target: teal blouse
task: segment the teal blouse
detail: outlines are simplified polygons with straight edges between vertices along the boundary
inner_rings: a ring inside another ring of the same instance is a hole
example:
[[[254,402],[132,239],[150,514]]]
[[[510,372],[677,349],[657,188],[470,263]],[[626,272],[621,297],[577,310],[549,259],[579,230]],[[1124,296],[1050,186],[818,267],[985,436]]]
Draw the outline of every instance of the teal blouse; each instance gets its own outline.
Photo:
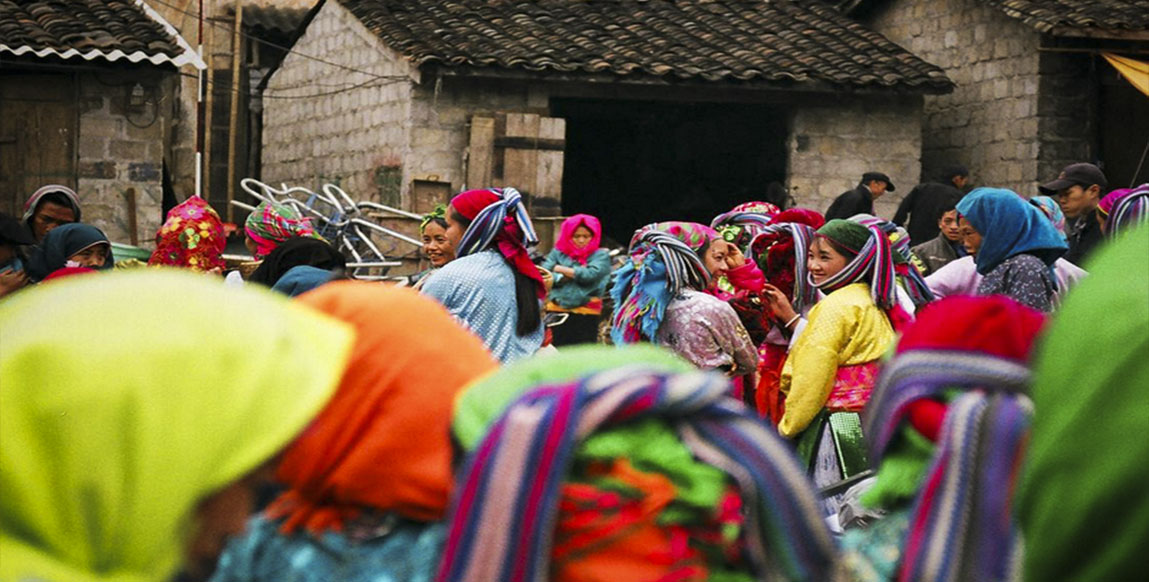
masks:
[[[573,268],[575,273],[573,277],[562,276],[557,273],[554,274],[554,285],[547,298],[563,308],[572,309],[586,305],[591,298],[604,296],[611,273],[611,260],[607,250],[600,248],[590,255],[585,266],[557,249],[552,249],[543,262],[542,267],[553,272],[554,267],[560,265]]]

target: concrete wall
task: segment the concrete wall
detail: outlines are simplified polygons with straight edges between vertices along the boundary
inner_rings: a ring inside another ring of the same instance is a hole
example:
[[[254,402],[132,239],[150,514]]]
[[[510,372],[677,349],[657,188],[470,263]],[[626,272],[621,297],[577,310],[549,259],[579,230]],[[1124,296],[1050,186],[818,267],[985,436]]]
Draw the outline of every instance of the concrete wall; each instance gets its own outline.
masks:
[[[130,189],[135,191],[136,242],[141,246],[154,246],[154,236],[162,222],[162,165],[171,127],[170,96],[174,94],[178,80],[174,73],[141,69],[127,72],[102,72],[97,75],[84,73],[79,78],[80,85],[77,184],[83,207],[83,221],[102,229],[112,241],[128,243],[132,241],[129,205]],[[145,103],[142,108],[129,109],[129,94],[137,82],[144,90]]]
[[[969,167],[975,184],[1005,187],[1028,193],[1042,176],[1038,167],[1041,114],[1039,110],[1039,36],[1035,31],[978,0],[897,0],[883,4],[867,24],[874,29],[927,61],[942,67],[957,86],[951,95],[925,96],[922,151],[924,176],[932,177],[947,165],[962,163]]]
[[[789,146],[788,186],[798,205],[824,212],[836,196],[858,184],[863,173],[872,170],[887,173],[898,189],[875,201],[875,212],[886,219],[892,218],[898,202],[920,180],[922,136],[920,96],[898,97],[855,97],[830,104],[797,108],[792,116]]]
[[[332,1],[325,4],[271,79],[264,94],[263,177],[268,184],[285,183],[316,188],[327,182],[338,183],[355,199],[400,203],[398,187],[404,184],[411,139],[411,75],[417,75],[407,63],[386,47],[341,5]],[[356,70],[351,71],[300,55],[312,56]]]

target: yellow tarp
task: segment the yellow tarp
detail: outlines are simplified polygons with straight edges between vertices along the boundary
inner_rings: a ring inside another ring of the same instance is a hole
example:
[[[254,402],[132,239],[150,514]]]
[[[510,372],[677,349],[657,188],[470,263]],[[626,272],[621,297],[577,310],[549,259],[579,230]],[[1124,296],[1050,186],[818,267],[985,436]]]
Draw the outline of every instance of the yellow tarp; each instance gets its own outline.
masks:
[[[1112,54],[1113,53],[1102,53],[1102,56],[1127,80],[1140,91],[1149,97],[1149,63]]]

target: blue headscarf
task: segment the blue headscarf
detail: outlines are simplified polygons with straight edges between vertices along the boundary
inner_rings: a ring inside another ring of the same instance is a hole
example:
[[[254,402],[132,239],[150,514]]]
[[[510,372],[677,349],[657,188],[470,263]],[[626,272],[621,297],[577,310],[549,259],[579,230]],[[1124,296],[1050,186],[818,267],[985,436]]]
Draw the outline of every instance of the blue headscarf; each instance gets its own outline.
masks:
[[[1044,213],[1011,190],[991,188],[977,188],[963,198],[957,205],[957,210],[983,237],[982,244],[975,257],[976,269],[979,274],[986,275],[1008,258],[1023,253],[1034,255],[1050,266],[1068,250],[1068,245]]]

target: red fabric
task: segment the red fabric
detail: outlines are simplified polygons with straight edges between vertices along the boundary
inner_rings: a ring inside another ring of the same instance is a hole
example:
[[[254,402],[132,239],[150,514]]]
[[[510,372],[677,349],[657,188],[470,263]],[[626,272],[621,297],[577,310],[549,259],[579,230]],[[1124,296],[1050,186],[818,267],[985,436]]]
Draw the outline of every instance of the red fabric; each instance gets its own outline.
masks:
[[[541,273],[531,260],[526,248],[522,243],[523,233],[513,216],[508,215],[503,220],[503,227],[493,240],[498,250],[512,265],[515,270],[536,282],[536,294],[540,300],[545,300],[547,293]],[[501,196],[489,189],[465,191],[455,196],[451,201],[450,206],[468,221],[472,220],[486,207],[501,200]]]
[[[85,267],[64,267],[54,271],[45,277],[42,281],[47,281],[55,279],[59,279],[77,275],[92,273],[96,273],[97,271],[93,269]]]
[[[600,248],[601,240],[601,223],[596,217],[586,214],[577,214],[568,218],[562,223],[559,236],[555,246],[559,251],[583,265],[587,264],[588,257]],[[591,232],[592,237],[588,244],[581,248],[574,246],[572,239],[574,234],[579,226],[584,226]]]
[[[918,432],[932,441],[936,441],[948,409],[947,405],[932,399],[924,398],[910,403],[907,410],[909,422]]]
[[[759,349],[759,381],[755,393],[755,404],[759,416],[770,421],[776,427],[785,413],[784,399],[780,389],[780,382],[781,372],[787,357],[788,346],[763,343]]]
[[[802,208],[791,208],[775,215],[772,220],[772,224],[785,223],[798,223],[807,225],[816,230],[825,224],[825,217],[820,213],[813,210]]]
[[[742,266],[727,271],[726,275],[729,282],[738,290],[745,290],[756,294],[761,292],[766,280],[762,272],[752,259],[748,258]]]
[[[295,300],[352,326],[357,336],[338,391],[313,422],[286,450],[276,475],[289,489],[266,510],[271,519],[286,518],[281,528],[287,534],[301,526],[315,533],[342,528],[344,522],[366,508],[427,522],[445,517],[451,480],[452,448],[449,435],[454,399],[468,383],[498,367],[478,338],[455,323],[442,306],[412,290],[362,282],[331,282]]]
[[[897,354],[912,350],[948,350],[980,352],[1021,362],[1027,362],[1035,340],[1046,320],[1045,315],[1004,296],[996,295],[986,297],[952,296],[928,304],[918,311],[916,322],[908,327],[898,345]]]

